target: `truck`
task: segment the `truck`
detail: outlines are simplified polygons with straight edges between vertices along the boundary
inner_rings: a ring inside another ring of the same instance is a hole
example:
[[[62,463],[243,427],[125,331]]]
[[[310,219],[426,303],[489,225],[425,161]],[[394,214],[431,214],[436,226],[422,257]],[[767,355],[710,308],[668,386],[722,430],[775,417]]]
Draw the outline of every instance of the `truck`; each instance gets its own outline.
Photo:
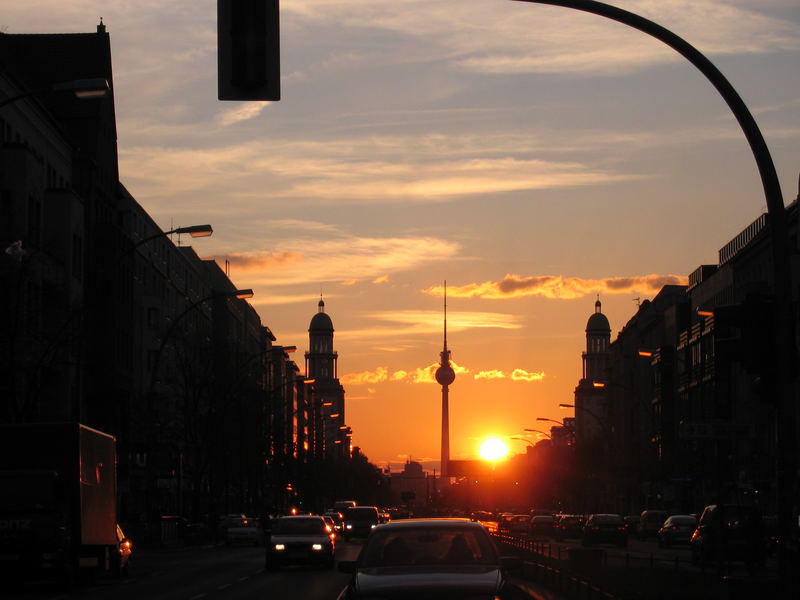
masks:
[[[118,574],[121,567],[117,521],[116,439],[112,436],[78,423],[63,422],[0,425],[0,558],[0,572],[7,582],[9,577],[18,582],[43,579],[60,581],[68,587],[79,579],[93,579],[99,572],[108,571]]]

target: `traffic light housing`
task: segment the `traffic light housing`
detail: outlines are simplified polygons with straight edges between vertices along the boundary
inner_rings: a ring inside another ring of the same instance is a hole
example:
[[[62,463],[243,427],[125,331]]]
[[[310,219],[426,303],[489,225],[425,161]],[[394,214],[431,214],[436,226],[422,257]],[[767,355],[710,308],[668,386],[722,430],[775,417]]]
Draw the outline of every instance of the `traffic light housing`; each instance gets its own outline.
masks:
[[[279,0],[217,0],[218,50],[218,100],[259,100],[280,101],[280,50],[279,27]]]

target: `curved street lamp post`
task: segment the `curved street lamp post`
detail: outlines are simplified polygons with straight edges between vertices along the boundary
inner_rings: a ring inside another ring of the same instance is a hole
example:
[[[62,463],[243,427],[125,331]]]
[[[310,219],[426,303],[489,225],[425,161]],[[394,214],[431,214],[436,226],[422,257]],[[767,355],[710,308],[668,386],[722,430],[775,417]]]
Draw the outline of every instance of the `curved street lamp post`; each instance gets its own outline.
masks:
[[[772,253],[775,306],[773,318],[773,333],[776,351],[777,431],[777,485],[779,530],[784,539],[788,539],[792,528],[793,506],[797,481],[797,422],[794,387],[797,356],[792,305],[791,245],[788,231],[787,218],[777,173],[767,145],[751,113],[737,92],[712,62],[690,44],[669,30],[634,13],[593,0],[513,0],[521,2],[558,6],[587,12],[611,19],[639,30],[665,43],[693,64],[717,90],[728,105],[739,124],[749,144],[759,171],[767,207]],[[779,576],[782,582],[788,582],[791,558],[784,543],[779,548]]]

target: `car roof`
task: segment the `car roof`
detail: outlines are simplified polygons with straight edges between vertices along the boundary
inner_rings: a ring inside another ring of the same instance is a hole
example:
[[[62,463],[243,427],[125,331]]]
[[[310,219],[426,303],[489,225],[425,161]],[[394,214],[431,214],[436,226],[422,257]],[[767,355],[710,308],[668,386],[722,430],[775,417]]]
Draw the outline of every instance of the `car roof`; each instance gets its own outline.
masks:
[[[469,528],[486,529],[483,525],[465,518],[413,518],[387,522],[378,526],[381,530],[394,529],[417,528],[421,526],[432,528],[452,528],[453,526]]]

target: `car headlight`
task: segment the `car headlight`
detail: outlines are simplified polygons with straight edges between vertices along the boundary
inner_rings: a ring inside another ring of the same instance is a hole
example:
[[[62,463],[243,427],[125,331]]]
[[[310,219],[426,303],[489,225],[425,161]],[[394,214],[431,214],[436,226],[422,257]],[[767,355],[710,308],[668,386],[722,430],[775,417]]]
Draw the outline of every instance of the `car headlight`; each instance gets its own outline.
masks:
[[[283,544],[275,544],[274,548],[275,548],[276,551],[284,551],[285,549],[285,545]]]
[[[371,530],[372,529],[376,528],[377,525],[376,524],[372,524],[371,526]]]
[[[349,530],[353,528],[352,524],[347,524],[345,528]]]

